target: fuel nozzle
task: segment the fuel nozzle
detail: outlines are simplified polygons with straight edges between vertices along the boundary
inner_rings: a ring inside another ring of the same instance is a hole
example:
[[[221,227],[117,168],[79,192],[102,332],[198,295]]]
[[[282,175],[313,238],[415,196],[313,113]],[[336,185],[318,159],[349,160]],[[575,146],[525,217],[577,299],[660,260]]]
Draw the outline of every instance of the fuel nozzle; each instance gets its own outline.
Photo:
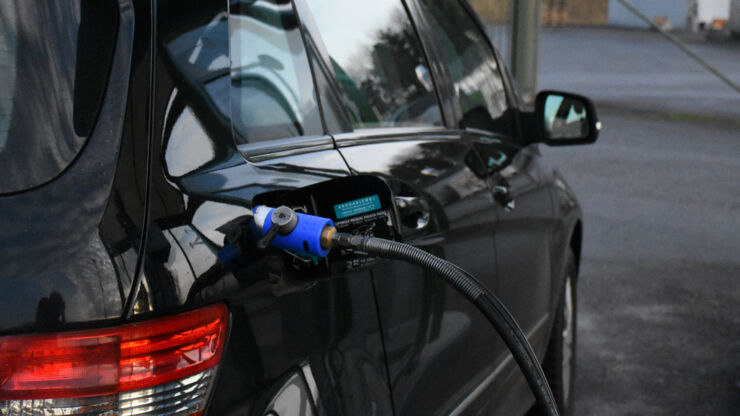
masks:
[[[336,232],[334,225],[330,219],[297,212],[286,205],[275,208],[264,206],[257,206],[253,211],[254,215],[253,222],[259,231],[258,248],[264,249],[269,246],[286,249],[294,252],[311,254],[320,257],[324,257],[330,253],[332,237]]]

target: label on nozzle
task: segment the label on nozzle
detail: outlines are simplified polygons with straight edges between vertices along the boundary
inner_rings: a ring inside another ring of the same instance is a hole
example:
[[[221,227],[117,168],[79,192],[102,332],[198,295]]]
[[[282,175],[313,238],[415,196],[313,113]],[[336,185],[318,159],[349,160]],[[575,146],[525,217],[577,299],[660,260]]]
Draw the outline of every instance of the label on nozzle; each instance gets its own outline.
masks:
[[[379,210],[382,208],[379,196],[376,194],[374,195],[334,205],[334,211],[337,219],[340,220],[346,218],[351,217],[370,212]]]

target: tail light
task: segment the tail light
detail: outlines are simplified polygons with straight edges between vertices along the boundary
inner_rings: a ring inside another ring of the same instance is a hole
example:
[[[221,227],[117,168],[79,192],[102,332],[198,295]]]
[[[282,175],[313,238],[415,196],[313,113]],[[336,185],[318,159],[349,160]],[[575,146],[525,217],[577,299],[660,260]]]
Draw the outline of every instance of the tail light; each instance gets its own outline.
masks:
[[[166,415],[189,416],[202,414],[214,378],[215,368],[220,360],[227,331],[228,311],[224,305],[219,304],[173,316],[111,328],[52,334],[0,337],[0,415]]]

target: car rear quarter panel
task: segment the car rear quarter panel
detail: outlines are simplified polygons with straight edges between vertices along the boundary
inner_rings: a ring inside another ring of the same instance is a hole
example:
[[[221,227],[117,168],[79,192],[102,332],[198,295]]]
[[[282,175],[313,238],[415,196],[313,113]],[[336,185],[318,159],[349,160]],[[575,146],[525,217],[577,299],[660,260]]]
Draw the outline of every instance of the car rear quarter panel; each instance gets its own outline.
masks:
[[[134,10],[131,1],[120,0],[118,4],[120,15],[116,49],[105,98],[95,126],[85,146],[76,159],[60,176],[43,186],[13,195],[0,197],[0,329],[4,333],[53,331],[119,317],[126,289],[121,286],[129,277],[125,270],[136,261],[136,230],[141,224],[141,205],[131,211],[117,204],[121,195],[136,184],[116,175],[116,163],[125,163],[124,150],[119,153],[122,146],[133,146],[132,136],[122,136],[124,125],[132,120],[120,116],[126,112],[127,90],[136,88],[137,80],[129,82],[134,46]],[[42,117],[55,117],[50,113]]]

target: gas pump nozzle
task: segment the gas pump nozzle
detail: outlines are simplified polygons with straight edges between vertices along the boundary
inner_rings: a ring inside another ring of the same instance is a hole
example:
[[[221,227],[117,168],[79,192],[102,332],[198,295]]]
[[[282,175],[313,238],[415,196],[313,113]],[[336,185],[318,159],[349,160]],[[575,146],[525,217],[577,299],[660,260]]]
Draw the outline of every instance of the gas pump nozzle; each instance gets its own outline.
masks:
[[[336,233],[333,221],[327,218],[320,217],[296,212],[292,209],[286,206],[275,208],[264,206],[256,206],[253,211],[254,215],[252,223],[257,229],[256,235],[259,236],[258,248],[263,249],[269,246],[286,249],[290,251],[308,253],[320,257],[325,257],[330,252],[332,236]]]

